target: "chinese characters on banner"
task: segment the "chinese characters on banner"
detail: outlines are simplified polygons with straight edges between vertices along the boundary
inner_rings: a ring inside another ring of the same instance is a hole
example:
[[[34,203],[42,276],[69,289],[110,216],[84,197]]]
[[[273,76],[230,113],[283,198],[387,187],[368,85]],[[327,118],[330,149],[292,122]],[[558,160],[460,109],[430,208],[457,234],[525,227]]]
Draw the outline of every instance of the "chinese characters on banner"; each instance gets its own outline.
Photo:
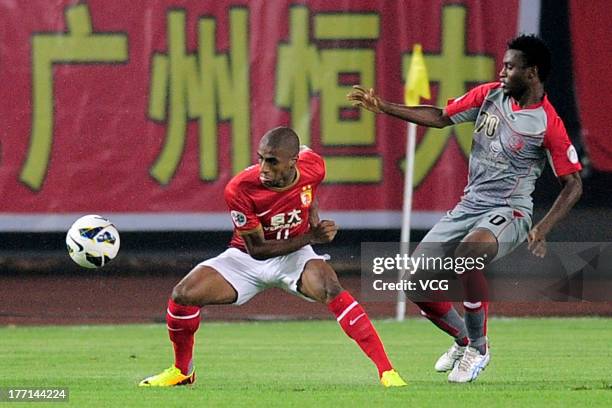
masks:
[[[2,82],[9,85],[1,88],[4,136],[0,144],[0,186],[4,200],[0,203],[0,230],[9,217],[27,220],[69,214],[93,212],[131,214],[216,217],[226,213],[222,192],[230,177],[254,162],[258,139],[270,128],[287,124],[296,129],[302,141],[324,156],[327,168],[326,184],[320,190],[320,206],[329,213],[354,215],[352,227],[394,227],[395,218],[368,218],[377,214],[398,214],[401,208],[406,126],[404,122],[353,109],[345,97],[354,83],[374,88],[387,99],[402,102],[403,86],[413,44],[422,43],[432,88],[432,104],[444,106],[448,98],[460,96],[475,84],[495,80],[507,39],[515,35],[518,1],[503,2],[389,1],[384,0],[269,2],[264,0],[203,2],[189,1],[157,1],[129,4],[121,1],[55,2],[35,1],[0,4],[2,24],[7,28],[0,60]],[[419,129],[415,167],[415,208],[417,225],[419,214],[440,213],[455,205],[466,182],[466,158],[470,149],[472,125],[443,129]]]

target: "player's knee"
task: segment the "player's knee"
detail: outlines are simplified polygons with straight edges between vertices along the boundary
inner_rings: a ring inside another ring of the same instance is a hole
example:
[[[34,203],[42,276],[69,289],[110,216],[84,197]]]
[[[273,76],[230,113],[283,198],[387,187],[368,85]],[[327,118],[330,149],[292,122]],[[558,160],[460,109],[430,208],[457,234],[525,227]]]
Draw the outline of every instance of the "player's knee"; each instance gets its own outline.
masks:
[[[325,303],[328,303],[340,294],[344,290],[340,284],[335,272],[329,265],[325,264],[325,267],[319,271],[319,278],[323,285],[324,293],[324,297]]]
[[[195,304],[195,299],[192,292],[189,288],[184,282],[179,282],[173,289],[171,297],[174,302],[181,305],[189,306]]]
[[[311,286],[309,295],[318,301],[325,304],[329,303],[335,298],[344,290],[340,284],[337,279],[326,276],[321,276],[317,283],[313,286]]]
[[[474,259],[479,258],[483,258],[485,263],[490,261],[496,256],[498,249],[497,239],[488,231],[478,231],[470,234],[458,245],[454,253],[455,257],[468,258]]]
[[[456,249],[454,253],[454,258],[470,258],[482,256],[483,254],[487,252],[486,249],[487,244],[473,243],[461,243]]]
[[[340,284],[337,280],[331,280],[333,281],[327,283],[325,287],[325,297],[326,303],[328,303],[335,298],[344,290]]]

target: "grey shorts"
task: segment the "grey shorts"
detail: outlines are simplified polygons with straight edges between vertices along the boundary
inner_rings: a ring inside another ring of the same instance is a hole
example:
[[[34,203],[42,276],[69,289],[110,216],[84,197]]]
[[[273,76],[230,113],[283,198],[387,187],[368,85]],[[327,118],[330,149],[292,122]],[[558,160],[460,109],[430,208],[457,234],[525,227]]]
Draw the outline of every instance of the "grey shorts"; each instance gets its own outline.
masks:
[[[459,242],[468,234],[475,229],[487,229],[496,237],[498,244],[498,252],[495,259],[499,259],[512,251],[526,239],[531,225],[531,218],[522,212],[509,207],[502,207],[479,213],[469,212],[457,206],[446,214],[426,235],[421,242],[425,243],[429,242],[434,243]]]

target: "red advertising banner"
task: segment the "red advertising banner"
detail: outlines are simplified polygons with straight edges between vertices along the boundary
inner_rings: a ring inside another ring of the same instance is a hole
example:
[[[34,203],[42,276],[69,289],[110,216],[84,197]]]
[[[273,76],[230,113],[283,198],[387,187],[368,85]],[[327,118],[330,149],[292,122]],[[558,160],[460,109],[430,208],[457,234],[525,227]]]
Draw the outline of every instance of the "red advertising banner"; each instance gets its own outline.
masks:
[[[269,129],[283,124],[294,127],[304,142],[325,157],[328,177],[320,192],[323,211],[341,217],[340,225],[352,227],[399,227],[407,124],[398,120],[352,109],[345,97],[355,83],[374,88],[387,99],[402,102],[405,75],[414,43],[422,44],[432,88],[432,99],[425,102],[442,106],[477,83],[495,80],[508,39],[515,35],[519,1],[455,1],[405,0],[297,1],[281,0],[157,1],[137,2],[91,0],[87,2],[7,1],[0,2],[0,23],[4,29],[0,46],[0,119],[3,130],[0,145],[0,230],[42,230],[63,228],[75,214],[100,213],[123,220],[124,229],[231,228],[221,191],[232,176],[255,161],[258,139]],[[415,165],[414,226],[428,226],[458,201],[466,180],[466,158],[470,148],[472,125],[441,129],[419,129]]]
[[[602,91],[606,92],[612,88],[612,78],[609,73],[607,64],[612,60],[612,54],[610,24],[612,13],[609,2],[605,0],[597,0],[591,1],[586,4],[573,0],[570,4],[570,22],[572,34],[572,48],[575,73],[576,90],[579,102],[579,108],[584,140],[593,165],[598,170],[612,172],[612,136],[609,130],[609,117],[605,101],[606,97],[602,97]]]

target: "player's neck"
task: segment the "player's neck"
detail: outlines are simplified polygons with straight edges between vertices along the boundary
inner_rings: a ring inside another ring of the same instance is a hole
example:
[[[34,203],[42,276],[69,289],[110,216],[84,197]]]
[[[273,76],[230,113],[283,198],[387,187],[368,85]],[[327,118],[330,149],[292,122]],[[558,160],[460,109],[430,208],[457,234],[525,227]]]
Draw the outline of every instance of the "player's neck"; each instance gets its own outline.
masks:
[[[517,97],[514,97],[515,102],[522,108],[524,108],[542,102],[544,95],[544,89],[542,83],[537,84],[528,88],[523,94]]]
[[[295,167],[286,175],[288,176],[284,179],[283,180],[282,186],[279,186],[279,188],[283,188],[288,186],[294,183],[297,177],[297,173],[298,174]]]

